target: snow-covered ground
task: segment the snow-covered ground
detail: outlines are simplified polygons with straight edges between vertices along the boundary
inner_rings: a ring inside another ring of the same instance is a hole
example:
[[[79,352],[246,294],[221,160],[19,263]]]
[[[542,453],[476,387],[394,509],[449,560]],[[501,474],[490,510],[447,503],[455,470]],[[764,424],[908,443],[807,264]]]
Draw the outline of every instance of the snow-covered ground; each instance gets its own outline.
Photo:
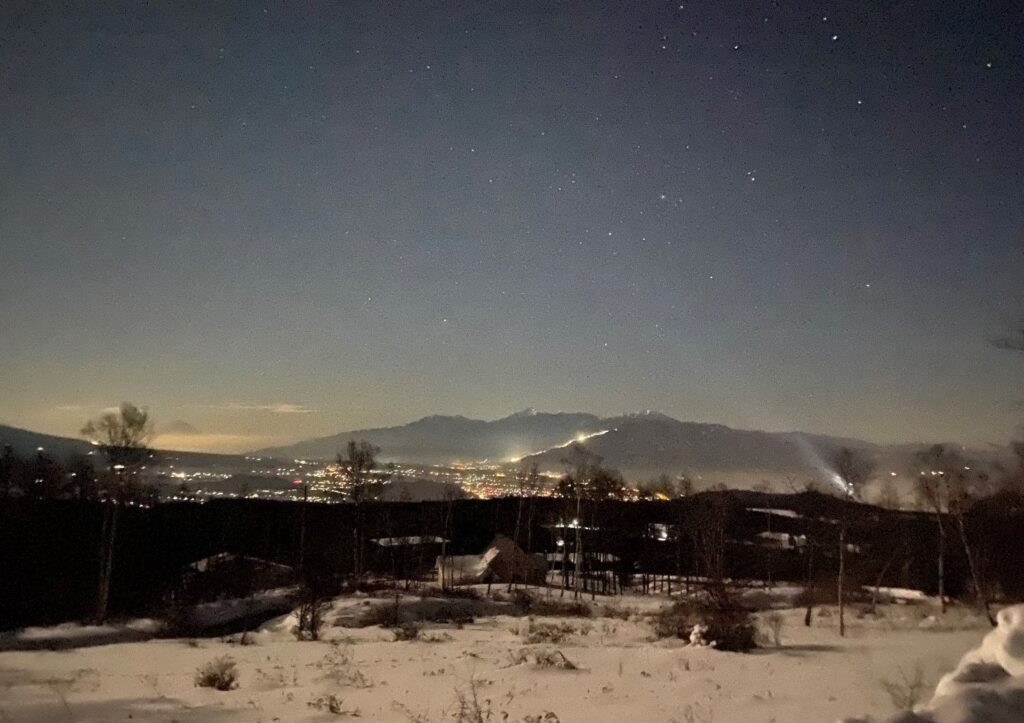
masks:
[[[968,652],[961,660],[954,670],[942,677],[930,702],[891,719],[891,723],[1015,723],[1024,720],[1024,604],[1000,610],[997,628],[989,632],[978,647]]]
[[[882,681],[896,681],[920,666],[927,691],[989,630],[986,621],[954,609],[941,617],[928,601],[907,605],[883,605],[877,618],[848,615],[848,636],[838,637],[834,610],[816,611],[811,628],[803,626],[803,609],[773,611],[783,618],[782,643],[745,654],[689,647],[678,639],[656,641],[648,615],[666,600],[653,597],[598,598],[592,618],[515,617],[506,614],[486,615],[464,625],[424,624],[419,640],[396,641],[393,631],[378,627],[349,628],[371,607],[391,605],[390,600],[351,595],[334,601],[320,642],[298,642],[293,635],[294,613],[268,622],[242,646],[233,640],[151,640],[54,651],[15,651],[0,653],[0,722],[137,721],[328,721],[358,715],[364,720],[426,723],[451,719],[459,695],[476,695],[494,710],[494,721],[552,720],[526,717],[554,713],[562,723],[735,722],[832,722],[855,714],[883,721],[897,712]],[[227,692],[194,685],[196,669],[221,656],[231,656],[238,670],[237,686]],[[420,606],[446,602],[409,597],[400,602]],[[564,638],[553,642],[529,642],[545,635]],[[578,669],[563,669],[558,651]],[[507,606],[495,603],[492,610],[501,613]]]

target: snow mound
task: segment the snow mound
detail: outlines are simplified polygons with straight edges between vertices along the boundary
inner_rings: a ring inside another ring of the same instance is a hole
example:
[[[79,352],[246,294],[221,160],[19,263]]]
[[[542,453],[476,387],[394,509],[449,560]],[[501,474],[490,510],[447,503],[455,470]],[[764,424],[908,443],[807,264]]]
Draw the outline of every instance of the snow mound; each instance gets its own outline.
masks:
[[[979,647],[965,654],[955,669],[940,680],[930,703],[912,712],[903,713],[891,719],[889,723],[1018,723],[1024,720],[1024,604],[1002,609],[997,616],[997,627],[987,634]]]
[[[99,625],[89,625],[77,623],[67,623],[46,627],[28,627],[21,630],[0,634],[0,651],[9,650],[63,649],[146,640],[155,636],[159,633],[161,625],[159,621],[147,618],[133,620],[123,623],[114,623]]]

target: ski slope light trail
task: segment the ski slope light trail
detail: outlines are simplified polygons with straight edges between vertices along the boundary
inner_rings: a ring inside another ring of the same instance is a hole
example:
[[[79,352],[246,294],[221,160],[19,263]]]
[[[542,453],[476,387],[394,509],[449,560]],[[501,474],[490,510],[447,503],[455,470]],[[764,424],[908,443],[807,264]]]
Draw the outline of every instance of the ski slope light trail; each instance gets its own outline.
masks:
[[[559,449],[564,449],[574,444],[582,443],[592,438],[604,435],[613,430],[609,429],[588,433],[579,433],[573,438],[561,444],[545,449],[517,457],[513,457],[508,460],[509,463],[517,463],[526,458]]]

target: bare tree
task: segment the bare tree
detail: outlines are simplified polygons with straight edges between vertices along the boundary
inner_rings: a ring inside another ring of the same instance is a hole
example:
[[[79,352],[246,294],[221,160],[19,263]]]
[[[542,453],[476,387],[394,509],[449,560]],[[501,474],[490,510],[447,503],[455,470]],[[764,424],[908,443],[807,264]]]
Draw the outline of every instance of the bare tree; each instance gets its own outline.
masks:
[[[559,496],[572,501],[575,509],[573,523],[568,525],[575,530],[574,571],[574,598],[579,596],[582,577],[584,555],[582,533],[584,526],[585,511],[584,502],[613,499],[624,499],[626,495],[626,486],[621,474],[615,470],[601,467],[602,458],[578,444],[573,444],[570,448],[570,455],[563,460],[567,471],[559,481],[556,489]],[[563,593],[565,582],[564,570],[565,556],[565,547],[563,547]]]
[[[638,494],[641,499],[647,499],[670,500],[678,496],[678,485],[668,474],[662,474],[650,481],[641,483],[637,485],[637,490]]]
[[[355,580],[359,580],[363,572],[363,521],[364,512],[363,504],[374,495],[372,475],[380,449],[365,441],[349,440],[345,453],[338,455],[337,464],[346,474],[349,484],[349,494],[355,505],[355,522],[353,528],[353,573]]]
[[[726,584],[726,551],[727,530],[730,514],[727,496],[718,494],[699,496],[699,502],[694,509],[692,522],[688,525],[694,547],[706,585],[707,591],[713,602],[720,607],[728,607],[730,603],[730,594]]]
[[[599,467],[600,459],[580,446],[575,444],[574,451],[575,483],[574,487],[576,508],[574,521],[575,533],[574,560],[574,598],[578,600],[580,593],[581,569],[583,552],[582,535],[583,518],[582,513],[582,501],[585,494],[584,490],[595,476],[594,472]]]
[[[446,571],[449,567],[448,556],[448,545],[451,534],[454,508],[454,503],[456,498],[454,490],[451,486],[446,486],[444,493],[444,498],[442,508],[441,545],[441,564],[439,568],[441,589],[445,592],[448,588],[448,580],[446,575]]]
[[[976,497],[984,493],[989,481],[988,476],[976,469],[957,451],[941,444],[933,446],[918,455],[918,460],[922,467],[917,482],[918,499],[923,506],[934,514],[939,534],[938,561],[939,594],[943,613],[946,609],[945,584],[945,552],[948,532],[947,525],[951,521],[955,524],[967,561],[978,605],[985,611],[991,621],[984,586],[980,578],[976,557],[967,532],[965,516]]]
[[[836,452],[832,460],[832,470],[838,480],[842,484],[846,497],[852,500],[860,500],[865,485],[873,470],[873,464],[863,456],[844,446]],[[849,507],[844,499],[839,522],[838,541],[837,599],[839,610],[839,636],[845,636],[845,596],[844,592],[847,539],[849,524]]]
[[[513,540],[517,548],[520,546],[520,537],[524,507],[529,499],[529,508],[532,513],[532,499],[540,489],[541,481],[537,461],[529,464],[525,464],[516,470],[515,476],[516,486],[516,494],[518,499],[516,519],[514,530]],[[517,581],[514,573],[508,584],[509,593]],[[519,572],[520,580],[525,582],[526,570],[522,568]],[[527,523],[528,529],[532,529],[532,514]],[[526,557],[520,560],[521,566],[525,565]]]
[[[105,501],[101,539],[99,583],[95,616],[96,622],[103,623],[107,616],[116,540],[119,510],[126,500],[129,482],[134,478],[148,453],[148,442],[152,435],[152,423],[147,411],[125,401],[116,412],[106,412],[97,419],[88,421],[80,433],[100,448],[107,462],[110,476],[110,487]]]

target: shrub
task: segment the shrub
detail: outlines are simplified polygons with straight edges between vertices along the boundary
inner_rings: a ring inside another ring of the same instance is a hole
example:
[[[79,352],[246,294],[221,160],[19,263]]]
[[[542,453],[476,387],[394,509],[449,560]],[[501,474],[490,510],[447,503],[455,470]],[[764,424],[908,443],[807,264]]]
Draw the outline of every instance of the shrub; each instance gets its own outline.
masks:
[[[412,622],[405,622],[394,629],[394,636],[395,641],[411,641],[419,638],[421,630],[419,624]]]
[[[554,713],[549,711],[512,718],[508,711],[495,705],[491,699],[483,697],[481,688],[489,682],[472,677],[469,682],[467,689],[456,689],[455,702],[444,719],[454,721],[454,723],[559,723],[559,717]],[[432,719],[428,714],[411,710],[401,703],[395,703],[395,708],[404,714],[411,723],[430,723]],[[514,695],[511,691],[505,698],[505,705],[511,704]]]
[[[196,671],[194,682],[197,687],[209,687],[221,691],[227,691],[237,687],[238,675],[235,661],[229,656],[223,656],[210,661]]]
[[[728,651],[747,651],[756,647],[757,630],[748,611],[735,606],[719,606],[715,604],[686,601],[679,601],[657,613],[655,620],[655,633],[660,638],[676,637],[682,639],[689,639],[695,625],[705,626],[703,637],[718,649]]]
[[[397,627],[400,623],[400,612],[398,607],[391,604],[385,605],[375,605],[368,608],[360,619],[361,624],[365,626],[371,626],[378,625],[382,627],[389,628]]]
[[[636,613],[636,610],[629,608],[612,605],[605,605],[601,607],[600,617],[602,617],[627,621]]]
[[[556,668],[568,670],[578,670],[578,666],[571,661],[559,650],[537,650],[534,655],[535,664],[539,667],[546,668]]]
[[[592,617],[593,611],[585,602],[543,598],[534,596],[525,591],[518,590],[513,593],[513,607],[519,614],[524,615],[528,614],[537,616],[558,617]]]
[[[442,594],[443,597],[473,600],[482,600],[483,596],[478,590],[470,587],[455,587],[445,590]]]
[[[549,643],[559,643],[563,641],[566,636],[566,631],[559,626],[542,624],[536,624],[531,621],[524,631],[522,631],[521,636],[526,644]]]
[[[894,706],[900,710],[910,710],[920,701],[925,691],[924,677],[922,665],[918,662],[910,674],[901,667],[896,668],[900,679],[881,680],[881,683]]]
[[[342,699],[333,694],[326,694],[328,695],[318,697],[308,702],[307,705],[319,711],[326,712],[339,716],[361,717],[358,709],[346,709]]]
[[[533,606],[533,614],[541,616],[586,617],[591,617],[593,613],[589,605],[581,601],[574,602],[570,601],[538,599]]]
[[[339,641],[332,641],[328,651],[322,659],[315,664],[317,668],[323,671],[323,677],[333,682],[337,685],[349,685],[360,688],[372,687],[372,684],[360,670],[353,666],[353,661],[351,644]]]
[[[533,597],[525,590],[517,589],[512,592],[511,601],[516,614],[525,615],[530,614],[533,603]]]
[[[450,642],[454,638],[447,633],[441,632],[431,633],[421,634],[419,637],[422,641],[430,643],[437,643]]]
[[[579,670],[578,666],[567,658],[562,651],[555,649],[532,649],[522,648],[516,651],[509,651],[509,666],[515,666],[532,662],[539,668],[556,668],[568,670]]]
[[[408,621],[426,621],[438,623],[450,623],[460,627],[474,622],[472,605],[452,601],[450,602],[441,602],[436,605],[422,603],[418,604],[397,606],[391,604],[374,606],[367,609],[360,618],[360,624],[364,626],[378,625],[385,628],[395,628]]]
[[[458,625],[472,624],[475,621],[471,611],[471,606],[456,604],[458,603],[443,603],[434,610],[430,611],[424,615],[424,618],[432,622],[443,623],[452,623]]]
[[[481,700],[479,692],[480,683],[475,679],[471,679],[468,691],[456,690],[456,708],[452,716],[456,723],[490,723],[494,714],[490,699]]]
[[[292,631],[297,640],[316,641],[320,639],[320,635],[324,620],[324,614],[329,608],[329,602],[309,593],[302,599],[297,609],[298,622]]]
[[[578,624],[567,622],[541,623],[530,618],[526,624],[520,627],[519,633],[525,643],[529,644],[544,643],[560,643],[569,635],[577,634],[586,636],[591,630],[590,624],[585,622]]]

